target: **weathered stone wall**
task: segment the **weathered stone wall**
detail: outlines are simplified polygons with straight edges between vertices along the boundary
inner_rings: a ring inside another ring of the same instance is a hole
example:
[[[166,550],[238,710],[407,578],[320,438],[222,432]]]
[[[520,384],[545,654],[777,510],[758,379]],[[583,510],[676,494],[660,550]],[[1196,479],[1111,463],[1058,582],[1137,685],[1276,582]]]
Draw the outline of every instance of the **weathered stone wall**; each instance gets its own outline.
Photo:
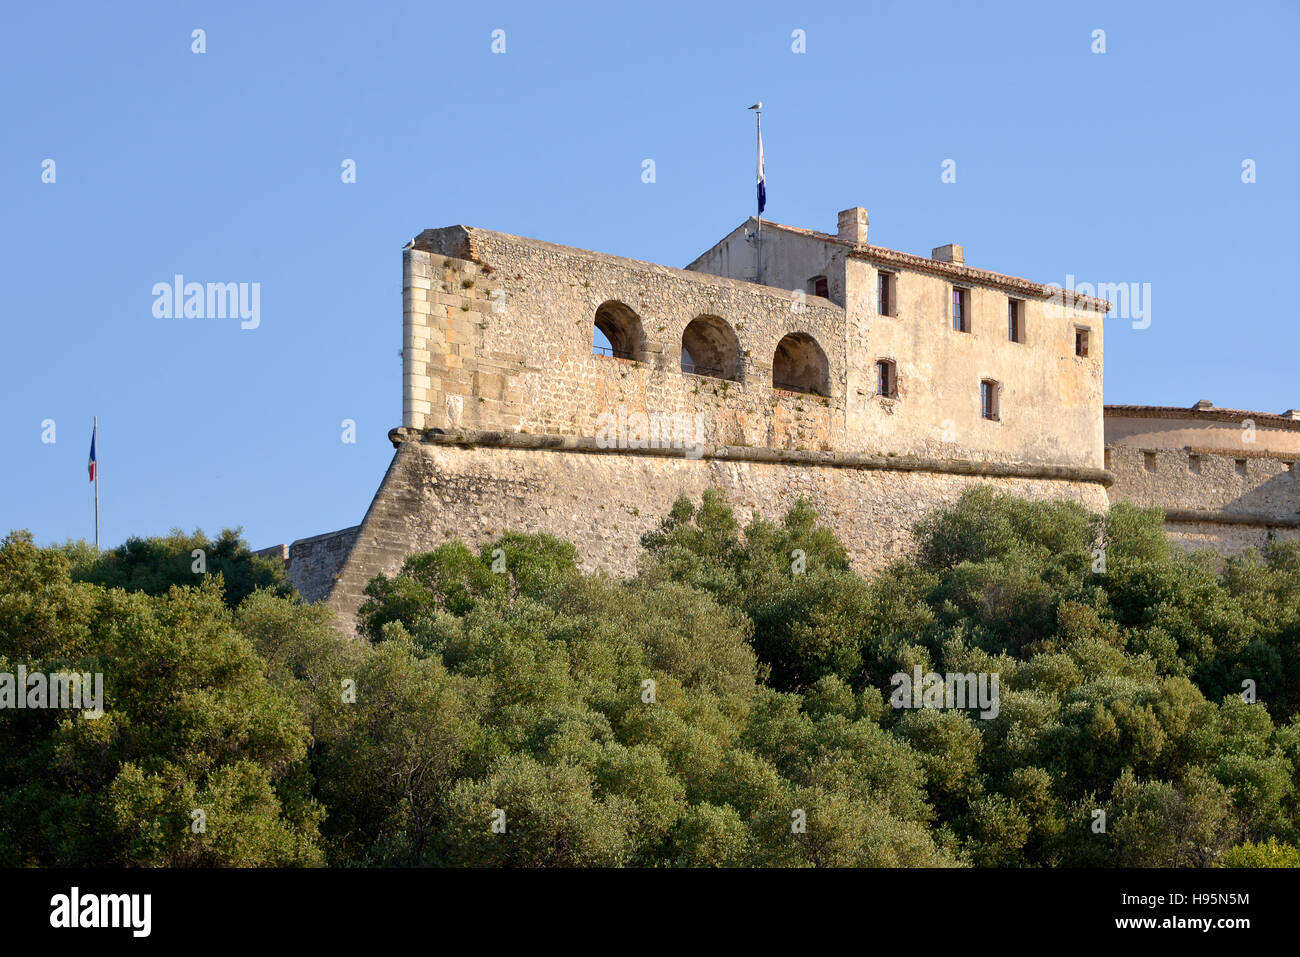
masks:
[[[949,263],[772,230],[763,281],[775,283],[820,267],[830,283],[829,298],[694,270],[681,270],[465,227],[424,231],[404,254],[404,427],[499,430],[594,437],[604,415],[702,416],[706,442],[783,449],[811,449],[1100,467],[1102,450],[1101,381],[1102,329],[1094,300],[1048,305],[1045,286]],[[682,372],[682,333],[700,316],[715,317],[736,339],[739,360],[735,382]],[[789,334],[805,335],[818,344],[828,371],[825,394],[812,396],[773,387],[773,366],[778,344]],[[591,355],[596,310],[613,302],[632,310],[640,327],[633,358]],[[692,266],[743,269],[744,241],[739,230]],[[882,269],[896,274],[896,306],[887,317],[876,314],[876,277]],[[953,283],[970,290],[970,333],[950,328]],[[1024,302],[1026,342],[1011,342],[1007,336],[1007,299]],[[897,362],[897,396],[877,396],[876,360]],[[980,380],[998,382],[1000,417],[996,422],[981,416]],[[1091,330],[1089,357],[1074,356],[1074,328],[1082,322]]]
[[[1111,501],[1127,501],[1140,506],[1158,506],[1166,510],[1166,528],[1171,540],[1189,548],[1212,548],[1224,555],[1259,546],[1272,539],[1292,537],[1300,525],[1300,476],[1285,455],[1259,451],[1225,453],[1211,449],[1144,448],[1113,446],[1106,449],[1106,464],[1116,477],[1108,493]]]
[[[845,264],[849,250],[841,243],[766,225],[762,235],[762,284],[794,293],[811,293],[810,280],[818,276],[826,276],[830,301],[843,307],[846,301]],[[733,231],[686,267],[690,271],[753,282],[758,281],[758,244],[750,238],[758,223],[751,219]]]
[[[537,434],[597,436],[603,415],[701,416],[705,442],[783,448],[834,448],[844,435],[843,406],[846,375],[843,310],[824,300],[812,300],[798,312],[779,290],[477,230],[455,228],[425,232],[405,254],[406,312],[404,426],[417,428],[506,430]],[[738,381],[681,373],[681,334],[699,316],[717,316],[732,328],[741,348]],[[804,333],[819,342],[828,366],[829,395],[808,395],[772,387],[772,360],[778,343],[787,333]],[[622,303],[637,315],[643,333],[637,360],[591,354],[596,309],[608,302]],[[443,252],[475,257],[475,263]]]
[[[855,209],[841,213],[842,237],[774,224],[764,224],[762,281],[798,292],[816,275],[827,276],[830,300],[844,306],[849,374],[845,410],[846,434],[836,448],[892,452],[896,454],[979,459],[991,462],[1037,462],[1100,468],[1103,448],[1102,373],[1104,304],[1094,298],[1069,295],[1042,285],[954,262],[912,255],[866,243],[865,222],[854,224]],[[736,278],[751,278],[756,270],[751,220],[694,261],[689,268]],[[998,383],[1000,414],[997,422],[982,416],[980,382],[987,379]],[[968,333],[952,329],[952,294],[955,287],[969,292]],[[897,372],[896,396],[878,395],[876,361],[892,360]],[[1013,299],[1021,304],[1022,342],[1009,337],[1008,304]],[[878,308],[878,279],[883,272],[892,278],[889,308],[883,315]],[[1088,356],[1075,355],[1075,329],[1088,330]]]
[[[304,600],[312,602],[327,598],[333,589],[337,575],[354,544],[360,525],[295,541],[289,546],[286,564],[286,577],[297,589]]]
[[[1190,551],[1209,549],[1224,557],[1240,554],[1249,549],[1261,550],[1271,542],[1300,539],[1300,529],[1275,525],[1227,523],[1223,521],[1186,521],[1166,517],[1165,534],[1172,543]]]
[[[658,526],[679,494],[697,501],[709,486],[721,489],[744,523],[755,512],[776,520],[800,497],[808,498],[847,545],[853,565],[863,572],[878,568],[912,547],[911,527],[925,514],[956,499],[964,489],[982,483],[1032,499],[1073,499],[1098,512],[1106,509],[1105,475],[1097,470],[986,466],[976,463],[713,447],[697,459],[669,453],[599,452],[589,440],[558,437],[465,436],[480,444],[455,445],[449,435],[420,441],[415,432],[395,433],[401,443],[362,525],[330,599],[343,627],[350,632],[366,584],[375,573],[394,573],[407,555],[454,539],[480,545],[507,530],[550,533],[577,545],[583,566],[625,576],[634,572],[641,534]]]
[[[1271,452],[1293,460],[1300,459],[1300,421],[1283,415],[1211,408],[1202,410],[1198,409],[1108,407],[1105,411],[1105,445],[1157,449],[1163,448],[1216,450],[1223,452]]]
[[[969,283],[970,332],[952,330],[951,309],[952,282],[944,278],[853,258],[847,263],[848,313],[852,318],[852,370],[846,415],[850,446],[885,448],[902,454],[980,458],[992,462],[1039,462],[1086,467],[1102,466],[1102,322],[1099,314],[1020,295],[1025,342],[1008,339],[1008,292]],[[897,304],[893,315],[881,315],[875,310],[877,277],[882,270],[896,273]],[[893,361],[897,370],[897,399],[876,395],[875,366],[880,358]],[[999,384],[999,419],[994,422],[982,416],[980,383],[987,378]],[[1086,324],[1091,336],[1088,357],[1074,355],[1074,329]]]
[[[1108,466],[1117,477],[1110,491],[1111,500],[1126,500],[1143,506],[1158,505],[1167,509],[1208,510],[1257,515],[1282,520],[1300,518],[1300,474],[1290,469],[1287,461],[1271,453],[1241,452],[1226,454],[1204,450],[1199,452],[1182,449],[1144,449],[1116,446],[1107,450]]]

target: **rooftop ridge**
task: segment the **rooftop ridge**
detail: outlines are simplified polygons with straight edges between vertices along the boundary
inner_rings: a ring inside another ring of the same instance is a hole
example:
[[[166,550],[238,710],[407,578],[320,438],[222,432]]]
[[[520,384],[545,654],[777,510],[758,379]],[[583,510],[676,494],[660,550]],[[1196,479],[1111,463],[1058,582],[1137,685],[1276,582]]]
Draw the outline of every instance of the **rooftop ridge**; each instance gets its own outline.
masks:
[[[1210,421],[1242,421],[1248,419],[1274,427],[1300,431],[1300,420],[1282,414],[1222,408],[1207,408],[1137,405],[1120,405],[1104,404],[1103,415],[1119,414],[1147,418],[1183,418]]]
[[[968,280],[1046,299],[1064,295],[1074,305],[1088,307],[1104,314],[1110,310],[1111,304],[1106,300],[1065,289],[968,265],[948,262],[872,244],[855,244],[832,234],[763,220],[763,225],[848,248],[850,258],[887,263],[947,277]]]

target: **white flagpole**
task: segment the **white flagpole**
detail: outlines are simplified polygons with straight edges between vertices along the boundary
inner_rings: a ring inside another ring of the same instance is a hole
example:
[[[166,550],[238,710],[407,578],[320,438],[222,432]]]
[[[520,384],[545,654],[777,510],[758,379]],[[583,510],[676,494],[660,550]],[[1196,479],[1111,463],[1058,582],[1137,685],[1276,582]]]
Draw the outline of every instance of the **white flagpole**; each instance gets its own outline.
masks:
[[[95,415],[93,429],[93,442],[95,446],[96,461],[95,462],[95,487],[94,491],[95,509],[95,548],[98,553],[100,543],[99,524],[99,506],[98,487],[100,470],[98,466],[97,441],[97,417]]]

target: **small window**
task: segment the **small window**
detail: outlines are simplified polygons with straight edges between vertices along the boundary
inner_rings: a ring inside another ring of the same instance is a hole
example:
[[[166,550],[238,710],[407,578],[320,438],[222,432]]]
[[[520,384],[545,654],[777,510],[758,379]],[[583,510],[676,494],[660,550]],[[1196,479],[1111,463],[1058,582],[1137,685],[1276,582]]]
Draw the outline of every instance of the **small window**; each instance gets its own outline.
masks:
[[[1156,472],[1156,454],[1153,452],[1144,452],[1144,466],[1147,472]]]
[[[1000,420],[999,405],[999,384],[993,380],[981,380],[981,413],[983,418],[995,421]]]
[[[1076,327],[1075,332],[1075,354],[1079,357],[1089,357],[1089,329],[1081,327]]]
[[[878,274],[878,314],[884,316],[895,316],[895,274],[881,270]]]
[[[1016,299],[1008,299],[1008,333],[1009,341],[1023,344],[1025,340],[1024,325],[1024,302]]]
[[[1189,471],[1195,474],[1201,474],[1202,468],[1202,460],[1200,455],[1196,454],[1189,454]]]
[[[1296,464],[1295,462],[1285,462],[1284,465],[1287,472],[1294,473]]]
[[[896,370],[895,362],[888,360],[878,360],[877,365],[877,394],[883,397],[896,397],[897,393]]]
[[[952,323],[954,331],[970,333],[969,312],[969,290],[958,287],[952,287]]]
[[[810,294],[824,298],[829,298],[829,291],[827,277],[823,275],[819,275],[811,278],[808,284],[808,290]]]
[[[1244,459],[1235,459],[1235,465],[1237,474],[1243,476],[1247,475],[1247,461]]]
[[[1105,469],[1112,470],[1113,458],[1112,450],[1109,447],[1104,450],[1104,455],[1103,460]]]

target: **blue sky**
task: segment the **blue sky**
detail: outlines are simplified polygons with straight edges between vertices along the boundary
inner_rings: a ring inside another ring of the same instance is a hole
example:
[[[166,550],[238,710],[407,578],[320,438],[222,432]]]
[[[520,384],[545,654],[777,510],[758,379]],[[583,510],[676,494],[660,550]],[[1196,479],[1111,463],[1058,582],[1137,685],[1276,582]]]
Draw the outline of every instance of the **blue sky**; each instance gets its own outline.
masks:
[[[769,219],[834,232],[837,209],[866,205],[874,243],[920,254],[949,241],[965,245],[967,263],[1044,282],[1150,282],[1151,326],[1107,320],[1104,386],[1108,403],[1188,404],[1205,397],[1222,406],[1277,412],[1300,405],[1295,284],[1300,13],[1295,5],[896,3],[801,6],[797,4],[68,3],[6,4],[0,14],[0,204],[0,272],[6,295],[0,388],[0,529],[30,528],[42,543],[93,535],[93,506],[85,469],[92,416],[99,415],[103,544],[180,528],[240,526],[256,548],[358,523],[393,453],[385,433],[400,423],[401,247],[422,229],[459,222],[681,267],[752,213],[754,100],[763,99]],[[152,287],[180,273],[197,282],[260,282],[260,323],[154,317]],[[940,182],[943,160],[956,160],[957,182]],[[1243,160],[1255,160],[1258,182],[1242,183]],[[206,31],[206,53],[192,53],[192,30]],[[642,160],[656,161],[656,183],[642,183]],[[1091,53],[1093,30],[1105,30],[1106,53]],[[356,422],[356,443],[341,442],[343,419]],[[356,161],[356,183],[341,182],[343,160]],[[493,30],[505,30],[506,53],[491,52]],[[806,53],[792,52],[793,30],[806,31]],[[42,183],[44,160],[55,160],[55,183]]]

